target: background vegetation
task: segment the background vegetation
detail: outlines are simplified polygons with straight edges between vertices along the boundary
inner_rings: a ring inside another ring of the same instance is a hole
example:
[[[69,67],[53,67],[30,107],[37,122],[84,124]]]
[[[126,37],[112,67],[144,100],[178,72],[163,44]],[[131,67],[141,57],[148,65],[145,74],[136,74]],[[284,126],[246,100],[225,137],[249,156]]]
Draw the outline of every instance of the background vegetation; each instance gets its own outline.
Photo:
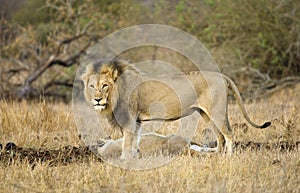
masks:
[[[253,1],[235,0],[207,0],[201,1],[195,0],[189,1],[183,0],[167,1],[141,0],[143,1],[131,0],[120,1],[90,0],[86,1],[75,0],[0,0],[0,75],[1,85],[0,89],[1,97],[20,98],[37,98],[41,95],[57,98],[61,98],[67,102],[70,98],[70,92],[76,68],[78,64],[78,59],[85,53],[86,49],[100,39],[112,32],[132,25],[146,23],[156,23],[174,26],[186,31],[195,36],[211,51],[213,56],[223,71],[230,74],[230,69],[239,69],[243,67],[254,68],[274,79],[278,79],[293,75],[299,76],[300,72],[300,3],[294,0],[280,1],[257,0]],[[142,56],[136,54],[136,58]],[[129,59],[135,61],[134,57]]]

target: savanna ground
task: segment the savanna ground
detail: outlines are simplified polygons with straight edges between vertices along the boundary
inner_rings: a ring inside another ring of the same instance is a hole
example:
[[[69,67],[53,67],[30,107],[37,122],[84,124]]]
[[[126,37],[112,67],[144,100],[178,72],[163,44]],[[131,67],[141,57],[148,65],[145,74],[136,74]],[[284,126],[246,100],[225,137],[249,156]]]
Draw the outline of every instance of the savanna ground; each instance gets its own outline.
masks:
[[[9,142],[13,142],[18,146],[12,150],[7,150],[3,147],[0,157],[0,192],[300,192],[300,144],[300,115],[299,111],[300,85],[295,86],[297,87],[284,89],[265,99],[246,105],[248,111],[253,120],[259,124],[270,119],[273,125],[263,130],[257,130],[247,125],[236,104],[230,104],[229,109],[229,118],[235,134],[235,140],[242,144],[257,144],[247,148],[238,146],[232,156],[215,153],[200,153],[186,150],[182,154],[169,164],[155,169],[142,171],[131,171],[108,165],[86,150],[83,143],[80,139],[73,118],[71,105],[46,103],[14,102],[0,101],[0,142],[4,145]],[[207,125],[203,124],[195,136],[195,141],[202,140],[201,132]]]

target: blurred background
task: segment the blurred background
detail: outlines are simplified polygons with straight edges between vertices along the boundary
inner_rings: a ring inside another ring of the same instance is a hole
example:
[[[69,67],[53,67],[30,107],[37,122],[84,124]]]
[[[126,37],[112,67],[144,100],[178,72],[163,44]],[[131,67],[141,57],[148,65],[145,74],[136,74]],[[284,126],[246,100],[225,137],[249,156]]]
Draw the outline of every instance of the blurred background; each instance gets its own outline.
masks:
[[[8,100],[23,99],[39,100],[43,98],[48,100],[69,102],[72,98],[72,90],[74,78],[80,59],[85,53],[88,48],[107,35],[113,32],[133,25],[154,23],[173,26],[185,31],[198,38],[209,50],[222,72],[234,79],[246,99],[252,100],[282,88],[293,85],[300,81],[300,2],[295,0],[168,0],[52,0],[0,0],[0,98]],[[124,57],[132,61],[141,61],[145,59],[162,59],[167,62],[174,63],[178,62],[177,66],[184,68],[187,62],[177,61],[172,61],[174,53],[167,49],[156,47],[146,47],[134,52],[123,53]]]

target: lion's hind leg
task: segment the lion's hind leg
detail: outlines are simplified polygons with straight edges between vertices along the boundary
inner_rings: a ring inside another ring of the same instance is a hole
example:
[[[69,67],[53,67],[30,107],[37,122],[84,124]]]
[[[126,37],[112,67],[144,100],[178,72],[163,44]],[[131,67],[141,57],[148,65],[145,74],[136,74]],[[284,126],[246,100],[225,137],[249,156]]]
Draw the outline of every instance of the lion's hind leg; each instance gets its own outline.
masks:
[[[225,146],[225,139],[223,134],[220,130],[216,125],[212,119],[211,119],[207,113],[200,109],[199,111],[201,116],[205,121],[205,122],[210,123],[211,127],[211,129],[215,135],[217,139],[217,147],[199,146],[198,144],[198,147],[194,146],[191,146],[194,150],[202,152],[220,152],[218,153],[224,152]]]
[[[225,113],[225,117],[224,117],[225,119],[223,125],[220,130],[223,135],[223,136],[225,139],[225,146],[224,153],[232,154],[233,152],[233,133],[229,123],[228,116],[228,103],[226,103]]]
[[[222,127],[218,127],[215,123],[204,111],[200,111],[201,116],[203,117],[206,122],[210,122],[212,126],[211,126],[213,131],[216,136],[217,140],[217,147],[215,148],[209,149],[205,149],[205,146],[203,150],[211,152],[212,151],[214,151],[222,153],[227,153],[231,154],[233,151],[233,137],[231,129],[229,123],[227,115],[227,109],[225,112],[225,116],[224,125],[223,123]]]
[[[225,152],[229,154],[232,154],[233,152],[233,136],[232,132],[228,119],[227,115],[226,118],[226,119],[222,129],[223,130],[221,131],[225,133],[224,136],[226,142],[225,145]]]
[[[227,116],[226,115],[223,126],[219,128],[214,124],[213,129],[214,132],[217,137],[217,146],[218,152],[231,154],[233,151],[233,137],[232,130],[231,130]]]
[[[221,153],[225,152],[226,139],[225,139],[224,135],[217,126],[213,123],[212,122],[213,127],[212,128],[214,129],[212,129],[216,136],[217,140],[217,152]]]

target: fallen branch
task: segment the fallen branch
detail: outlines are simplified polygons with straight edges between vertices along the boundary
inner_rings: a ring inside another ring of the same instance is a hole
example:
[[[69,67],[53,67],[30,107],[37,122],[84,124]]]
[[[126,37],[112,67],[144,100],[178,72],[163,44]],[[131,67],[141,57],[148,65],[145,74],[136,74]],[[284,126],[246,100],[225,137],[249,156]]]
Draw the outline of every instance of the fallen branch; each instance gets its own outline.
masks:
[[[44,89],[45,91],[54,86],[60,86],[71,87],[72,89],[73,85],[72,83],[69,83],[70,81],[71,80],[63,82],[61,81],[52,81],[48,83],[44,86]]]
[[[296,84],[300,82],[300,76],[291,76],[283,78],[278,80],[272,79],[266,74],[264,74],[257,70],[252,68],[246,67],[248,68],[242,68],[230,73],[229,74],[230,78],[231,76],[235,82],[239,83],[238,86],[243,88],[241,90],[243,98],[250,101],[263,98],[269,96],[277,91]],[[246,79],[246,81],[244,80],[242,79]]]

